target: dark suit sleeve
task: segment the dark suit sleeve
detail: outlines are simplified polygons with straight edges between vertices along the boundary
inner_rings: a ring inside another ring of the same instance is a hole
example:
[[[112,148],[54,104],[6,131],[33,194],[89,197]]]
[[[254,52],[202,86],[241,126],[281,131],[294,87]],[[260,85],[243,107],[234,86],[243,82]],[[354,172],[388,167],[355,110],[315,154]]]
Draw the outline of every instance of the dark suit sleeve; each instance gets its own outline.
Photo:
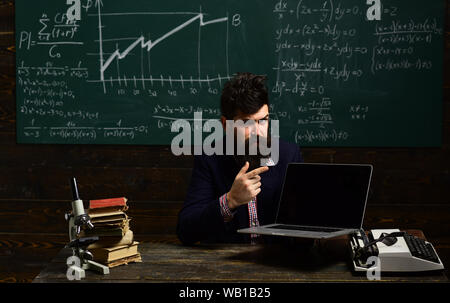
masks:
[[[187,245],[210,238],[219,237],[224,231],[225,225],[223,217],[220,210],[219,196],[225,193],[217,194],[214,189],[212,172],[207,165],[206,160],[201,156],[194,156],[194,165],[190,184],[183,207],[178,216],[177,233],[178,237],[182,243]]]

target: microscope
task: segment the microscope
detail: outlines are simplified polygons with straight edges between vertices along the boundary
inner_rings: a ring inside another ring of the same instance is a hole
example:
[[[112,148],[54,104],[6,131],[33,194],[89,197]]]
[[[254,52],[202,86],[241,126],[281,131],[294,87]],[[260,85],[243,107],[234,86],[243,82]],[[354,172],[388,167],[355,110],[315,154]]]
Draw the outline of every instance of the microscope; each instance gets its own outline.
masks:
[[[89,215],[85,212],[83,202],[79,197],[76,179],[72,178],[70,181],[72,190],[73,200],[71,204],[73,212],[65,214],[65,218],[69,223],[69,235],[70,243],[65,246],[73,249],[73,256],[68,258],[67,263],[68,267],[67,276],[79,280],[85,277],[85,270],[93,270],[105,275],[109,273],[109,267],[93,261],[93,255],[87,250],[87,246],[99,240],[99,237],[88,237],[80,238],[79,236],[82,228],[91,229],[94,227],[90,219]]]

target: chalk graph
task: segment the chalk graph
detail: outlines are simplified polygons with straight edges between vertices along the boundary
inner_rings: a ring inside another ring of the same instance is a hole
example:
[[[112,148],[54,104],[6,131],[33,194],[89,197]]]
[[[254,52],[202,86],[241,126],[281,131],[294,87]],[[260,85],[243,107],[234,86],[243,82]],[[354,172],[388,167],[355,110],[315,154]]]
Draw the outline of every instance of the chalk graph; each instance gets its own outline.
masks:
[[[174,83],[180,83],[183,89],[186,83],[192,86],[196,83],[201,88],[203,82],[209,86],[212,81],[221,83],[230,79],[229,62],[228,58],[229,24],[228,11],[224,17],[216,18],[207,18],[208,14],[203,12],[200,5],[198,12],[179,11],[163,12],[103,12],[103,1],[95,1],[96,13],[89,14],[90,17],[96,18],[98,25],[98,47],[99,52],[91,55],[98,56],[99,64],[98,80],[87,80],[91,82],[101,83],[105,95],[108,87],[112,87],[116,84],[127,86],[140,86],[145,89],[148,82],[152,87],[156,81],[162,86],[168,82],[171,88]],[[180,38],[176,35],[189,29],[191,31],[196,28],[198,34],[191,40],[196,40],[196,49],[182,52],[183,53],[195,54],[195,58],[189,58],[196,63],[195,70],[190,70],[188,75],[181,73],[173,75],[152,74],[151,62],[166,60],[166,58],[151,58],[151,53],[157,48],[167,47],[168,41]],[[141,17],[150,18],[158,17],[171,18],[175,17],[178,23],[172,27],[162,29],[163,33],[155,39],[151,39],[152,33],[147,29],[143,28],[139,34],[132,37],[105,37],[104,30],[106,26],[111,27],[118,23],[117,18],[137,18]],[[222,25],[221,31],[225,33],[223,39],[224,49],[219,51],[223,53],[224,61],[219,71],[213,75],[202,71],[202,29],[212,25]],[[140,60],[138,67],[133,75],[127,75],[120,71],[121,67],[120,62],[130,58],[135,51]],[[149,32],[147,36],[142,33]],[[108,18],[108,23],[103,19]],[[114,67],[114,72],[109,71]]]

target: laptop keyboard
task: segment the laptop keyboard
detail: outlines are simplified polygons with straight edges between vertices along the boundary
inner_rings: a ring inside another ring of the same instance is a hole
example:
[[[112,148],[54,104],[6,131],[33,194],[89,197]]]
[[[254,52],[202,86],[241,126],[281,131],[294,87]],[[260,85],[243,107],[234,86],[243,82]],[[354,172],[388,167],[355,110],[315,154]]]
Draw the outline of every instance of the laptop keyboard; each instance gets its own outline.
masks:
[[[322,232],[333,232],[341,230],[341,229],[332,228],[312,227],[301,226],[283,225],[276,225],[269,227],[272,228],[279,229],[294,230],[309,231]]]

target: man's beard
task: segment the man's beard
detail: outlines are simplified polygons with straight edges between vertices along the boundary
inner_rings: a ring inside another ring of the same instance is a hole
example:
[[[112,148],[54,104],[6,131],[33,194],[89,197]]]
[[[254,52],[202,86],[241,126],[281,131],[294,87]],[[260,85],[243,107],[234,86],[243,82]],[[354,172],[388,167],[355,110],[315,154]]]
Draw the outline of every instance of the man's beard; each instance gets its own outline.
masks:
[[[245,154],[243,155],[237,155],[237,140],[235,136],[234,153],[234,159],[239,168],[242,168],[246,162],[249,162],[249,167],[247,171],[250,171],[257,168],[261,166],[261,159],[268,158],[270,157],[270,154],[263,155],[261,151],[261,145],[265,149],[270,149],[271,145],[271,137],[256,136],[256,138],[251,139],[255,141],[256,147],[250,150],[250,141],[251,141],[250,137],[245,140],[244,144]],[[253,154],[250,154],[250,151],[252,151]],[[256,148],[256,155],[254,153]]]

